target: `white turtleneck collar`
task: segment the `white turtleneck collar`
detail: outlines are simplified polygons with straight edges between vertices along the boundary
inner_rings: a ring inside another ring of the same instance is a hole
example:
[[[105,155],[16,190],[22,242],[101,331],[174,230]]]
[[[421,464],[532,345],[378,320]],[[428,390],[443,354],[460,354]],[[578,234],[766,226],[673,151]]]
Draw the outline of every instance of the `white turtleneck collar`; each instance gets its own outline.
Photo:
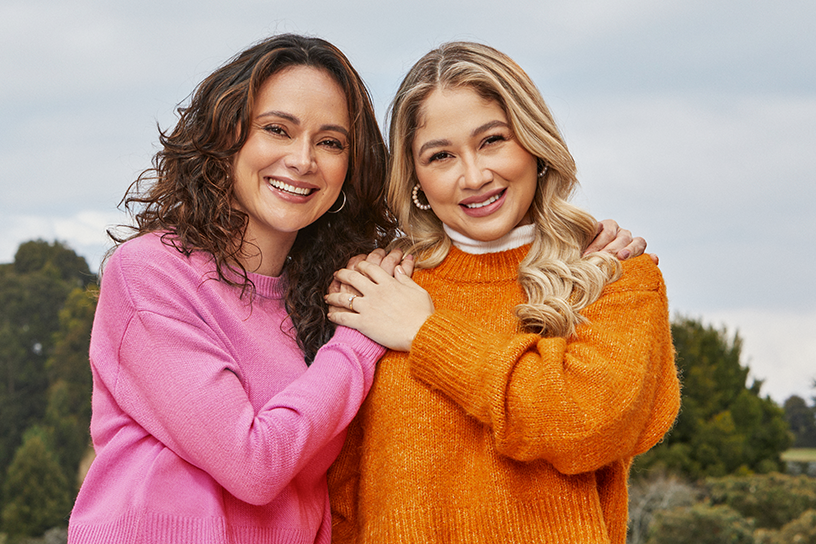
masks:
[[[480,241],[469,238],[443,224],[443,228],[453,242],[453,245],[463,252],[471,254],[478,254],[495,253],[514,249],[533,242],[535,237],[535,224],[530,224],[517,227],[504,236],[496,240],[490,241]]]

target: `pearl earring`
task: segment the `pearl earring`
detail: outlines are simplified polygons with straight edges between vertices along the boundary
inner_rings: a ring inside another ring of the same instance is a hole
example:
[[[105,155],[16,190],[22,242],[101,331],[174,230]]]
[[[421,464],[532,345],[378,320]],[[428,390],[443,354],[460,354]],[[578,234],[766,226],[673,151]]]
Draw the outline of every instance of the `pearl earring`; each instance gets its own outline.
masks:
[[[430,204],[422,204],[419,199],[418,194],[420,186],[418,182],[414,187],[412,193],[412,199],[415,206],[421,210],[426,211],[431,209]]]

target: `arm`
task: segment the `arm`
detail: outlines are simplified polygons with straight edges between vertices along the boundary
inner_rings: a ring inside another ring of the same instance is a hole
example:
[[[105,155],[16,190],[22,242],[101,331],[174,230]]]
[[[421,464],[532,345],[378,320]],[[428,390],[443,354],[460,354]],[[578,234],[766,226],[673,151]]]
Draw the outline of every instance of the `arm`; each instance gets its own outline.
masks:
[[[658,442],[673,422],[679,408],[679,387],[675,370],[664,287],[657,268],[641,258],[626,268],[630,274],[607,288],[603,297],[583,312],[590,322],[581,326],[573,337],[546,339],[533,334],[499,334],[477,328],[464,316],[437,311],[425,323],[411,345],[409,361],[413,375],[449,396],[468,413],[492,428],[499,452],[520,461],[546,459],[563,473],[578,473],[597,469],[613,461],[642,453]],[[632,285],[632,276],[641,276],[644,285]]]
[[[103,313],[115,305],[127,304],[133,308],[122,332],[117,331],[118,321],[94,331],[100,342],[111,342],[98,352],[116,354],[117,375],[109,381],[122,410],[152,436],[184,460],[206,472],[229,492],[249,504],[268,504],[315,456],[346,427],[361,403],[373,379],[374,363],[383,350],[354,331],[341,328],[319,352],[309,369],[266,378],[286,383],[259,409],[253,408],[241,366],[233,359],[228,345],[233,338],[209,327],[201,315],[208,309],[196,300],[184,299],[185,293],[171,281],[181,274],[169,263],[160,261],[124,272],[113,258],[105,272]],[[251,365],[274,365],[277,352],[260,343]],[[132,291],[139,286],[139,296],[159,301],[151,311],[134,302]],[[199,292],[206,292],[206,282]]]
[[[601,298],[582,312],[589,320],[570,338],[543,338],[535,334],[502,334],[479,328],[467,315],[435,310],[424,290],[398,273],[393,279],[369,266],[337,273],[342,281],[349,281],[364,294],[354,305],[355,312],[330,311],[330,319],[353,327],[389,347],[410,352],[409,361],[414,376],[446,394],[471,415],[492,428],[500,453],[519,460],[546,459],[566,474],[594,470],[614,460],[640,454],[656,443],[671,426],[679,408],[679,387],[674,364],[665,288],[658,268],[645,257],[624,264],[624,277],[606,287]]]

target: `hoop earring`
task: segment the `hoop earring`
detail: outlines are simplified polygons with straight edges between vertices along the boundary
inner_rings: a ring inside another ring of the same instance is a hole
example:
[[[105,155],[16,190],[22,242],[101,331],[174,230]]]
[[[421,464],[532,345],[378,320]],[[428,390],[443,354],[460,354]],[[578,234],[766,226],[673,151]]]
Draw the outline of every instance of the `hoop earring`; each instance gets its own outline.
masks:
[[[340,207],[336,210],[330,210],[332,209],[327,210],[327,213],[335,214],[340,212],[344,207],[346,205],[347,199],[344,191],[342,190],[341,189],[341,194],[343,198],[343,201]]]
[[[422,204],[419,199],[418,193],[421,188],[419,183],[416,183],[412,191],[412,199],[414,204],[417,208],[421,210],[426,211],[431,209],[431,204]]]

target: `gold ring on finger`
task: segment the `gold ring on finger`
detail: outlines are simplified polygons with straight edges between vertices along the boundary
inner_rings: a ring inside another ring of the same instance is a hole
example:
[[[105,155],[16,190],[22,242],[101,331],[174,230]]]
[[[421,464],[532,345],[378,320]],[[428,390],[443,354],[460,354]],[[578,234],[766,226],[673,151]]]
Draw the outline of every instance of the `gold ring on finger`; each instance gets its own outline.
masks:
[[[353,294],[349,296],[348,303],[348,307],[350,311],[354,311],[353,308],[353,300],[358,296]]]

